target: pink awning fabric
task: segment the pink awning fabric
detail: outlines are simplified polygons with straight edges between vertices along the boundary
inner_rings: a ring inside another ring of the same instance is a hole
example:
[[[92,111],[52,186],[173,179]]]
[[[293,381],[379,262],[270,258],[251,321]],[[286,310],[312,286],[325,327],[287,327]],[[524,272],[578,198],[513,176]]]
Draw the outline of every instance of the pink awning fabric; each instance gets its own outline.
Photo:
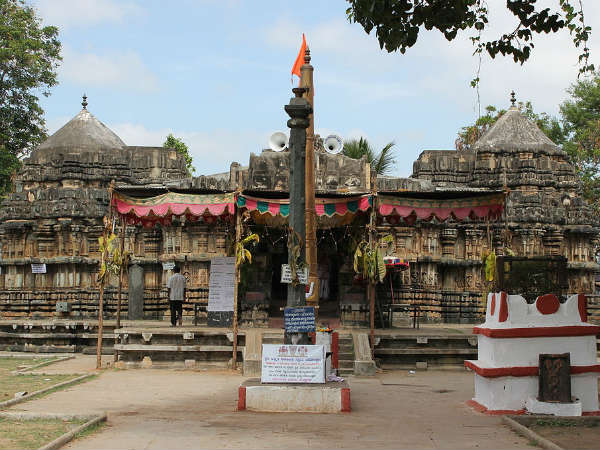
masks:
[[[128,223],[136,223],[141,222],[145,225],[156,223],[166,224],[170,223],[172,216],[185,216],[190,220],[197,220],[201,217],[211,217],[228,216],[234,214],[235,193],[201,194],[183,194],[170,192],[158,196],[147,198],[137,198],[114,192],[112,199],[113,206],[118,213],[127,218]]]
[[[434,218],[441,221],[445,221],[451,217],[459,222],[468,218],[473,219],[487,219],[494,220],[500,218],[504,209],[504,193],[496,193],[455,199],[427,199],[386,196],[381,194],[378,198],[378,212],[383,216],[399,216],[409,221],[419,219],[428,221]]]

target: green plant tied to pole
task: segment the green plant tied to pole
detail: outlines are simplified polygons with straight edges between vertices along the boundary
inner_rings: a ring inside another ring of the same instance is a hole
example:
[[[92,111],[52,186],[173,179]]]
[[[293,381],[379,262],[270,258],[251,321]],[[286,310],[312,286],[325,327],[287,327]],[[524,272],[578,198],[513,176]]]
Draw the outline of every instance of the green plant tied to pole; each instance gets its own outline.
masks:
[[[237,243],[236,256],[236,263],[238,266],[243,264],[247,262],[251,264],[252,262],[252,255],[250,251],[245,247],[252,242],[255,246],[260,240],[258,234],[253,233]]]
[[[106,243],[103,236],[98,237],[99,245],[99,249],[102,256],[101,265],[98,275],[98,281],[104,282],[107,273],[110,274],[119,275],[121,267],[122,265],[125,269],[128,265],[129,261],[129,253],[125,251],[121,254],[119,247],[119,243],[116,234],[112,233],[106,238]]]
[[[364,240],[357,245],[354,255],[354,272],[361,275],[363,279],[367,279],[370,283],[375,284],[378,282],[383,282],[387,272],[383,257],[383,253],[380,247],[384,244],[388,245],[393,241],[393,237],[390,235],[385,235],[378,240],[374,249],[371,249],[368,242]]]
[[[289,227],[288,232],[288,248],[291,256],[290,261],[290,269],[292,284],[294,287],[298,285],[299,281],[298,272],[306,267],[306,264],[300,261],[302,247],[304,246],[303,240],[299,233],[294,230],[293,228]]]
[[[490,282],[494,281],[494,278],[496,270],[496,255],[493,249],[488,255],[483,254],[482,260],[484,264],[485,277],[486,281]]]

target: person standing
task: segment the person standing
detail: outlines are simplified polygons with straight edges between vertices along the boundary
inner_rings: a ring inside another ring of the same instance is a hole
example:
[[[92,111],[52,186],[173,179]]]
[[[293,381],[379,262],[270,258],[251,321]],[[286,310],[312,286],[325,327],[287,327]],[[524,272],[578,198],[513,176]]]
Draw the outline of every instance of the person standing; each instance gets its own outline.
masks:
[[[174,274],[169,279],[167,283],[171,318],[171,326],[176,326],[178,320],[180,327],[182,324],[182,308],[186,295],[186,279],[180,272],[180,266],[175,266],[173,270]]]

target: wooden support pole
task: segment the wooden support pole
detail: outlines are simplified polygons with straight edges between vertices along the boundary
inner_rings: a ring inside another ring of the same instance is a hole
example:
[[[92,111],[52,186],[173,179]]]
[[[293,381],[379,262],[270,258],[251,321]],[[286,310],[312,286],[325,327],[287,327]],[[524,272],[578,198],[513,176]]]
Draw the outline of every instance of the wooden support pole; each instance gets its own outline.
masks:
[[[236,205],[235,210],[235,246],[234,257],[236,258],[235,265],[235,272],[233,314],[233,343],[232,366],[233,371],[237,370],[237,352],[238,330],[238,287],[240,279],[240,268],[237,259],[237,247],[241,239],[242,226],[241,211]]]
[[[98,317],[98,329],[97,352],[97,369],[101,369],[102,365],[102,358],[101,354],[102,350],[103,328],[103,300],[105,279],[108,274],[106,271],[100,282]],[[104,249],[102,254],[101,263],[106,263],[108,255],[108,247],[107,243],[108,237],[108,230],[111,222],[112,210],[112,195],[114,186],[114,182],[111,182],[109,189],[109,211],[108,216],[104,219],[103,228]]]
[[[116,329],[119,329],[121,326],[120,318],[121,320],[122,291],[124,270],[124,263],[128,262],[123,258],[124,250],[124,246],[126,227],[126,223],[123,217],[121,217],[120,247],[121,262],[120,269],[119,277],[118,294],[117,302],[116,323]],[[114,361],[117,362],[118,358],[118,351],[114,349]]]
[[[307,305],[312,306],[318,305],[319,297],[318,261],[316,239],[315,183],[315,154],[314,149],[315,145],[314,126],[314,94],[313,67],[311,63],[310,49],[306,47],[304,60],[305,61],[301,68],[301,73],[300,86],[306,89],[303,96],[312,108],[312,113],[308,115],[309,125],[306,130],[305,180],[305,216],[306,228],[305,232],[306,252],[306,261],[309,271],[308,284],[313,283],[314,288],[312,293],[306,300]],[[315,308],[316,315],[319,308]]]

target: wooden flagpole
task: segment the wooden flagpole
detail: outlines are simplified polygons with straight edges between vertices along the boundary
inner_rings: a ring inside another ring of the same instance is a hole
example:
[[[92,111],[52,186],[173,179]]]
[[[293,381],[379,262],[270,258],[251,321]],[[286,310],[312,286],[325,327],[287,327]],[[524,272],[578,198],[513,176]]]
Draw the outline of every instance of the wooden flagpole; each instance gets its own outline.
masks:
[[[235,274],[233,306],[233,343],[232,366],[233,371],[237,370],[237,351],[238,329],[238,288],[240,277],[240,270],[237,258],[237,248],[241,238],[242,227],[241,212],[239,208],[235,205],[235,248],[234,254],[235,258]]]

